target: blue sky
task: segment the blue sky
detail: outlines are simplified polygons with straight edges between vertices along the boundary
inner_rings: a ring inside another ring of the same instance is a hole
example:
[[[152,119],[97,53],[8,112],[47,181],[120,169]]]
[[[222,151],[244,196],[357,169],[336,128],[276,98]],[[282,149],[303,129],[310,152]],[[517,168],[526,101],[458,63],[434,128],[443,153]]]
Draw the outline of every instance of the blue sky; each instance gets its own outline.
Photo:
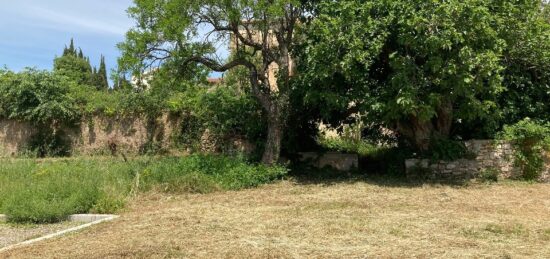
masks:
[[[19,71],[25,67],[36,67],[42,69],[52,69],[54,56],[61,55],[64,47],[73,37],[77,46],[81,47],[86,55],[90,56],[92,65],[98,65],[101,54],[105,55],[108,69],[116,68],[116,60],[119,55],[116,44],[124,40],[125,33],[134,23],[126,14],[126,9],[132,4],[132,0],[14,0],[3,0],[0,10],[0,66],[6,65],[10,69]]]
[[[126,12],[127,8],[132,5],[133,0],[0,0],[2,4],[0,11],[0,67],[7,66],[10,70],[19,71],[27,67],[33,67],[49,70],[53,68],[53,58],[62,54],[64,46],[69,44],[71,38],[75,39],[75,45],[83,49],[84,54],[90,57],[92,66],[99,66],[99,61],[102,54],[106,57],[108,71],[116,67],[119,54],[116,44],[123,41],[126,32],[135,24],[128,16]],[[227,46],[223,44],[218,45],[218,55],[223,58],[228,56]],[[212,77],[220,77],[221,73],[211,73]]]

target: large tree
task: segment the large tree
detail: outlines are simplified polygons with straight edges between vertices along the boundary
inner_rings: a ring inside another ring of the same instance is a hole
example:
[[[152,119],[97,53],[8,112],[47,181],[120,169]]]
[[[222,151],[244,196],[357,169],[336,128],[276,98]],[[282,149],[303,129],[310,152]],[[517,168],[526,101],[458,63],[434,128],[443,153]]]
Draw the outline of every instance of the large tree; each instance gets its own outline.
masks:
[[[121,66],[133,70],[138,74],[154,66],[160,66],[166,62],[181,64],[183,68],[193,63],[203,65],[214,71],[223,72],[238,67],[247,68],[251,91],[266,112],[268,119],[268,132],[262,162],[266,164],[276,163],[279,159],[289,103],[291,64],[291,54],[296,44],[295,31],[300,19],[304,14],[303,5],[300,0],[206,0],[202,1],[188,0],[134,0],[135,5],[128,10],[130,16],[136,20],[136,26],[128,32],[126,41],[118,45],[124,54],[120,60]],[[225,60],[215,57],[216,49],[227,43],[231,40],[232,54],[230,59]],[[269,78],[269,70],[276,67],[277,82]]]
[[[312,89],[309,98],[322,103],[326,108],[360,110],[370,125],[377,124],[394,130],[419,149],[426,150],[433,138],[447,138],[452,135],[454,130],[465,124],[472,125],[482,120],[482,125],[495,127],[503,115],[499,106],[499,97],[507,90],[504,71],[517,75],[514,65],[520,70],[531,70],[539,82],[543,79],[537,71],[544,71],[548,68],[535,63],[543,60],[548,52],[539,44],[548,45],[548,34],[540,33],[541,25],[534,29],[523,31],[514,27],[514,21],[529,20],[535,10],[540,10],[540,0],[513,1],[509,0],[451,0],[445,1],[397,0],[332,1],[328,0],[319,5],[318,14],[305,31],[309,41],[301,49],[299,71],[302,76],[302,84]],[[547,91],[539,85],[528,89]],[[537,59],[518,61],[538,54]],[[518,28],[529,29],[525,21]],[[513,36],[512,30],[519,33],[520,38]],[[470,127],[470,131],[476,131],[480,129]],[[507,30],[511,37],[504,37]],[[530,54],[522,57],[521,53]],[[515,61],[507,58],[515,57]]]

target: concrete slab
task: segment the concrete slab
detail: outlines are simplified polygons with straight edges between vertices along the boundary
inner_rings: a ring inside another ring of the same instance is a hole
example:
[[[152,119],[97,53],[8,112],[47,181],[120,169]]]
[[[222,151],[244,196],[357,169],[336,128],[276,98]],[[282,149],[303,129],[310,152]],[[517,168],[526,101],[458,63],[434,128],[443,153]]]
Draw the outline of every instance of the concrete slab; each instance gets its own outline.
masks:
[[[113,215],[95,214],[76,214],[69,216],[68,221],[75,222],[89,223],[113,217]]]
[[[105,215],[83,214],[70,215],[68,219],[70,221],[86,223],[76,227],[71,228],[55,233],[41,237],[29,240],[13,245],[2,248],[0,248],[0,253],[16,248],[32,244],[38,242],[58,237],[66,234],[84,229],[100,223],[113,220],[120,216],[114,215]],[[0,222],[7,220],[5,215],[0,214]]]

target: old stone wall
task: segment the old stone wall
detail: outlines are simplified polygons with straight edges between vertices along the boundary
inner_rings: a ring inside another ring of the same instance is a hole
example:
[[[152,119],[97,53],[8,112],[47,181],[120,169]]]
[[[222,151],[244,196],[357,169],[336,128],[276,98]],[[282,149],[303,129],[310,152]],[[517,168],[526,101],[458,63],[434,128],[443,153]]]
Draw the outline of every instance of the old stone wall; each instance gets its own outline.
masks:
[[[179,116],[166,114],[154,119],[149,119],[141,116],[129,117],[112,117],[96,116],[83,119],[81,123],[75,127],[71,128],[63,128],[61,134],[70,145],[71,154],[79,155],[108,154],[114,145],[118,151],[129,153],[137,153],[153,144],[157,148],[170,149],[172,145],[172,137],[180,128],[182,122]],[[22,153],[30,140],[38,131],[36,127],[29,123],[6,119],[0,119],[0,157],[12,157]]]
[[[180,133],[186,122],[181,116],[172,114],[164,114],[156,118],[148,118],[144,116],[133,116],[117,117],[95,116],[85,118],[75,127],[61,128],[59,134],[68,144],[71,155],[110,155],[114,147],[118,153],[131,154],[138,154],[150,151],[160,151],[172,154],[179,154],[191,152],[191,148],[181,147],[174,138]],[[6,119],[0,119],[0,158],[19,156],[27,149],[29,140],[40,131],[30,123]],[[215,153],[253,153],[256,147],[242,137],[229,135],[223,144],[211,137],[207,128],[199,142],[201,151]]]
[[[407,175],[411,176],[418,173],[419,169],[425,174],[429,174],[427,178],[438,179],[467,179],[476,177],[481,171],[493,169],[499,171],[502,178],[514,178],[520,175],[520,170],[514,166],[514,148],[512,144],[508,142],[491,140],[473,140],[465,142],[466,149],[476,157],[472,159],[461,159],[454,161],[432,161],[428,159],[409,159],[405,161]],[[539,180],[547,182],[550,181],[550,152],[545,155],[545,168]]]
[[[36,133],[37,129],[33,128],[29,123],[24,122],[20,122],[13,120],[0,120],[0,157],[5,157],[14,156],[19,153],[20,150],[24,149],[30,138],[32,136]]]

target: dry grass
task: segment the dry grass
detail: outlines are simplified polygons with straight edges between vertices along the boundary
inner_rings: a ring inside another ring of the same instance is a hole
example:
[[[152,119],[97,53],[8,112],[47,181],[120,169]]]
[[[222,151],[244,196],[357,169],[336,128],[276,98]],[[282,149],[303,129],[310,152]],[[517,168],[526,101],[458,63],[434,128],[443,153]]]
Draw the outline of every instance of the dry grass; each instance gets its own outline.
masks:
[[[470,257],[509,258],[550,258],[550,184],[503,183],[489,186],[479,185],[464,187],[436,186],[391,186],[370,182],[319,184],[300,184],[287,181],[250,190],[199,195],[168,196],[164,194],[151,194],[137,198],[120,219],[76,234],[13,251],[0,257],[17,258],[117,258],[121,257],[140,258],[376,258],[400,258],[404,257],[429,258]]]

